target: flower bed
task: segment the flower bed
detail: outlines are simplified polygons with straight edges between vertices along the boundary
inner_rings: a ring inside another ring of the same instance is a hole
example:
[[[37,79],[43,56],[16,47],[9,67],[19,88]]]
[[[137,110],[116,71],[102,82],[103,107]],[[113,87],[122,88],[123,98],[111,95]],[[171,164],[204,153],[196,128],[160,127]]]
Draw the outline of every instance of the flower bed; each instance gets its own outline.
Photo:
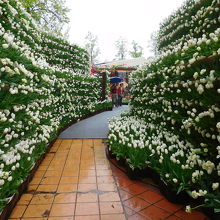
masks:
[[[212,20],[219,21],[219,14],[214,12],[219,9],[219,1],[207,1],[199,0],[197,1],[187,1],[184,6],[167,20],[161,27],[158,38],[162,39],[161,33],[172,41],[167,43],[168,47],[161,46],[160,55],[151,62],[147,64],[133,73],[130,80],[132,84],[132,97],[130,105],[131,109],[130,113],[117,120],[115,119],[109,124],[110,128],[109,138],[110,146],[114,154],[119,158],[126,158],[131,168],[139,168],[143,169],[149,166],[158,172],[161,180],[170,185],[175,193],[187,192],[194,199],[201,199],[207,207],[212,207],[216,213],[220,211],[220,193],[219,189],[220,175],[220,60],[220,29],[214,25],[203,32],[199,32],[194,35],[195,25],[201,24],[200,20],[197,16],[201,10],[210,12],[214,16]],[[180,43],[176,44],[177,38],[169,36],[170,30],[175,30],[179,21],[183,22],[185,18],[187,29],[184,29],[179,35]],[[203,14],[210,22],[209,13]],[[191,16],[187,20],[182,14]],[[193,16],[197,18],[198,24],[194,22]],[[174,16],[177,18],[171,21]],[[185,35],[191,38],[184,38]]]
[[[34,167],[36,162],[45,151],[50,141],[57,137],[57,131],[61,129],[71,122],[97,111],[105,109],[112,104],[107,100],[101,101],[101,79],[88,76],[89,66],[89,60],[87,52],[83,49],[75,45],[71,45],[62,39],[51,36],[43,32],[38,28],[29,14],[25,12],[15,0],[0,0],[0,110],[0,212],[12,195],[17,192],[19,185],[24,182],[30,171]]]

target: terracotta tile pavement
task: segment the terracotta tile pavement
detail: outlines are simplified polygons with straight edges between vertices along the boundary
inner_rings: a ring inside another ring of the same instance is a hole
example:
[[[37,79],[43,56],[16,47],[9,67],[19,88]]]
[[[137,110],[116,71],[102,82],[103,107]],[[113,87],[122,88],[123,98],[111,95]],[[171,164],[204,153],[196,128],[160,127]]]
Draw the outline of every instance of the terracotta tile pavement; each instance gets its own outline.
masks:
[[[190,215],[184,212],[184,207],[179,205],[168,202],[158,190],[150,184],[146,184],[136,181],[130,180],[121,170],[110,164],[105,155],[105,146],[102,139],[64,139],[66,140],[57,139],[36,172],[28,187],[28,191],[24,193],[11,214],[9,220],[100,220],[158,220],[162,219],[173,220],[208,220],[202,213],[195,211]]]
[[[124,211],[116,184],[112,172],[109,162],[106,157],[105,152],[105,146],[102,139],[68,139],[62,140],[58,139],[54,144],[39,167],[28,187],[28,191],[24,193],[11,214],[10,220],[20,219],[33,220],[93,220],[126,220]]]
[[[160,192],[156,187],[157,186],[150,184],[153,182],[149,181],[149,184],[143,183],[139,181],[133,181],[128,178],[125,174],[120,166],[116,167],[112,163],[111,166],[116,183],[118,187],[119,193],[123,206],[124,206],[125,216],[127,220],[161,220],[165,219],[170,220],[209,220],[203,213],[197,211],[193,211],[190,215],[185,212],[185,206],[180,205],[172,203],[166,200],[166,199]]]

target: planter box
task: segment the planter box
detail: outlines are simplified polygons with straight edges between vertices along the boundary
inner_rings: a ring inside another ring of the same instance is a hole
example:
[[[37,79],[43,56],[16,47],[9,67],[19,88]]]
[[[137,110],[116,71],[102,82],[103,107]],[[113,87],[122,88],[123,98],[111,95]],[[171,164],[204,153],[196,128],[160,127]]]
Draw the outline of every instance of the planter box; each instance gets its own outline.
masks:
[[[118,161],[116,158],[116,160],[119,166],[125,167],[126,165],[126,159],[122,158],[121,157]]]
[[[155,172],[154,169],[153,169],[150,167],[146,167],[143,169],[144,175],[144,177],[151,178],[153,179],[153,176]]]
[[[168,185],[170,184],[167,185],[160,179],[159,183],[158,181],[159,188],[161,192],[168,201],[174,203],[186,205],[192,202],[192,198],[185,192],[181,192],[178,194],[175,193],[177,192],[172,191],[172,186]]]
[[[128,177],[132,180],[137,180],[141,178],[146,177],[146,171],[144,169],[134,168],[136,169],[131,169],[129,165],[129,164],[126,163],[126,173]]]
[[[20,197],[20,195],[18,194],[14,194],[8,202],[6,206],[8,208],[3,209],[1,213],[0,214],[0,220],[4,220],[8,219],[10,214],[13,210],[13,209],[15,206]]]
[[[105,149],[106,151],[106,155],[109,160],[117,158],[115,156],[109,148],[108,144]]]
[[[150,175],[149,177],[151,177],[154,183],[155,182],[158,186],[160,184],[161,180],[159,173],[152,168],[150,168],[149,166],[148,171]]]
[[[207,207],[203,207],[202,209],[201,207],[202,212],[208,216],[211,220],[220,220],[220,213],[214,213],[214,209],[212,208]]]

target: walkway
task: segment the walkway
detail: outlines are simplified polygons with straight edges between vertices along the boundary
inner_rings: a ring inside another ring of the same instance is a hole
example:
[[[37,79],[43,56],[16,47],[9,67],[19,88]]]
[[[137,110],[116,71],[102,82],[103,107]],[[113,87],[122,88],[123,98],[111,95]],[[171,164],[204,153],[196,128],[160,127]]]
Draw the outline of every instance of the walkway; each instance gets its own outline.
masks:
[[[105,150],[104,139],[93,138],[96,137],[107,137],[107,118],[113,115],[119,115],[121,110],[128,108],[126,107],[115,108],[114,111],[105,112],[80,122],[72,126],[61,134],[54,144],[37,171],[26,192],[24,193],[14,209],[9,220],[110,220],[161,220],[165,219],[170,220],[208,220],[202,213],[195,211],[190,215],[185,212],[183,206],[170,203],[163,196],[156,187],[136,181],[132,181],[119,169],[110,163],[106,157]],[[105,120],[105,126],[102,125],[103,120]]]
[[[107,111],[91,117],[81,121],[71,126],[63,132],[62,131],[61,135],[58,137],[64,139],[83,138],[107,138],[108,130],[108,119],[109,119],[114,116],[120,116],[121,112],[125,110],[129,110],[127,105],[123,105],[123,106],[116,108],[113,109],[113,111]]]
[[[171,220],[203,220],[207,219],[204,215],[199,212],[195,211],[190,215],[185,212],[182,206],[170,203],[163,197],[157,189],[149,184],[144,184],[137,181],[132,181],[121,171],[109,163],[105,155],[105,147],[102,139],[58,139],[52,147],[50,151],[40,166],[28,188],[27,192],[23,194],[20,200],[11,215],[10,220],[111,220],[160,220],[164,219]]]
[[[40,166],[28,188],[28,190],[21,198],[11,215],[10,220],[16,220],[20,219],[31,220],[114,220],[125,220],[124,212],[111,170],[109,163],[105,156],[104,144],[102,143],[102,139],[86,139],[72,140],[68,139],[64,140],[58,139],[50,150],[50,152]]]

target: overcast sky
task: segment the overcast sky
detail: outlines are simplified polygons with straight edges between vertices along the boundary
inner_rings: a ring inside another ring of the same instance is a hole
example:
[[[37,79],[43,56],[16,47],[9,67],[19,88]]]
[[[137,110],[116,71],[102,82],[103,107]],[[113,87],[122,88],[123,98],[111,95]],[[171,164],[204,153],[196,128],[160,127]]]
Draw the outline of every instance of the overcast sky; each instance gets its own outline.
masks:
[[[161,22],[182,4],[185,0],[66,0],[66,5],[72,10],[69,14],[70,20],[70,43],[76,43],[81,46],[85,46],[85,37],[89,31],[98,36],[98,45],[101,51],[101,53],[98,58],[100,62],[113,60],[116,54],[115,41],[122,37],[127,40],[130,45],[133,39],[140,44],[144,49],[144,56],[146,58],[152,55],[148,47],[151,34],[155,31],[157,31]]]

